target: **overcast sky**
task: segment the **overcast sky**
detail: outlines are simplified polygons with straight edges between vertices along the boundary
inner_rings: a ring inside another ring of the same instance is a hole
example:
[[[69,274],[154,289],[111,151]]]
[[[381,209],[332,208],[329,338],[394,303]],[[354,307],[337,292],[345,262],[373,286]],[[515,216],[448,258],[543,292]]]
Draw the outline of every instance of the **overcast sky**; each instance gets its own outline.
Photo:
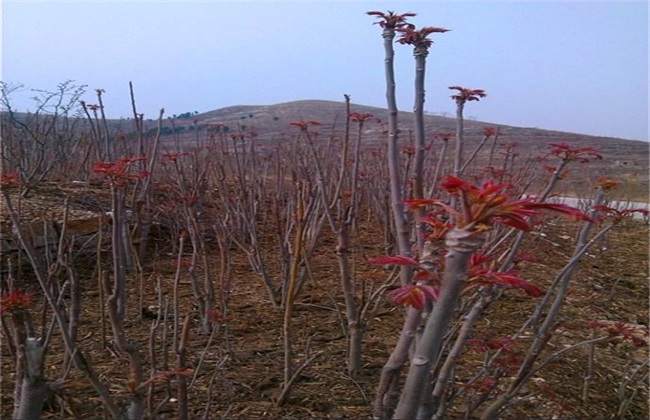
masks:
[[[177,1],[46,1],[4,0],[2,8],[2,80],[11,84],[24,84],[26,88],[51,89],[69,79],[88,86],[87,102],[94,103],[92,89],[104,88],[106,112],[111,117],[131,116],[127,82],[134,82],[138,109],[148,118],[156,118],[160,107],[169,115],[193,111],[203,112],[234,105],[264,105],[304,99],[343,100],[343,94],[351,95],[353,103],[385,107],[382,32],[364,12],[374,10],[418,13],[411,21],[418,26],[440,26],[452,31],[436,35],[427,61],[427,112],[454,112],[449,85],[486,89],[488,98],[468,105],[464,115],[488,122],[648,141],[648,3],[644,1],[539,2],[517,1],[413,2],[399,1]],[[411,46],[396,45],[398,105],[403,110],[412,110],[414,63]],[[14,108],[27,110],[31,93],[26,89],[13,97]]]

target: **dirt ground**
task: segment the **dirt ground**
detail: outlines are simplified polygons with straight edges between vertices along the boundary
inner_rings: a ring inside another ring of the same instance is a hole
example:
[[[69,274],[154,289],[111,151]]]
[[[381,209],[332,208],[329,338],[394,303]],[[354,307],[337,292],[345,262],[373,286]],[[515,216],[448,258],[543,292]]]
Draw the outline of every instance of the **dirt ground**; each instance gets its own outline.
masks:
[[[343,305],[333,242],[323,241],[310,264],[310,276],[298,298],[292,321],[296,367],[311,355],[317,355],[298,378],[288,404],[278,408],[274,402],[280,390],[284,363],[282,327],[283,311],[272,307],[260,278],[252,272],[245,256],[236,250],[232,270],[232,290],[227,307],[228,320],[222,323],[213,336],[200,333],[188,281],[181,281],[182,314],[192,314],[188,350],[188,366],[195,370],[203,354],[202,368],[189,393],[191,418],[276,419],[318,418],[345,419],[370,418],[370,407],[381,370],[397,338],[404,312],[383,297],[365,336],[363,352],[363,369],[358,377],[352,379],[346,372],[346,343],[342,314]],[[588,371],[588,345],[569,352],[531,381],[515,405],[501,418],[564,418],[599,419],[615,418],[623,397],[632,396],[625,419],[648,418],[648,367],[626,385],[621,383],[648,359],[648,347],[635,347],[621,340],[595,345],[594,373],[586,402],[581,399],[583,380]],[[629,221],[618,226],[585,257],[574,276],[560,326],[547,351],[555,351],[591,337],[590,322],[596,320],[618,321],[648,327],[648,226],[640,221]],[[83,290],[80,345],[120,403],[126,400],[127,357],[115,350],[107,323],[106,348],[102,344],[97,279],[92,270],[81,267]],[[159,312],[156,289],[159,284],[166,299],[172,294],[175,260],[162,241],[151,262],[145,265],[142,277],[131,275],[128,291],[133,303],[129,309],[127,331],[130,340],[137,342],[149,369],[151,365],[150,342],[153,320],[141,316],[137,300],[141,287],[145,290],[144,305],[154,312]],[[569,256],[576,226],[554,219],[544,230],[530,236],[526,245],[533,258],[518,265],[523,276],[541,287],[547,286]],[[107,415],[89,382],[73,369],[66,388],[52,397],[45,410],[43,418],[102,418]],[[514,333],[535,302],[523,293],[512,290],[492,306],[482,323],[494,334],[506,336]],[[366,255],[356,254],[356,279],[358,284],[383,281],[390,273],[382,268],[363,264],[364,257],[382,256],[383,250],[372,228],[364,228],[356,239],[356,245],[363,244]],[[9,418],[13,403],[13,364],[3,335],[2,357],[1,418]],[[162,352],[163,340],[171,340],[170,325],[162,323],[152,335],[159,371],[174,368],[176,355],[170,350]],[[175,379],[157,386],[153,398],[154,405],[160,404],[170,392],[171,397],[157,418],[176,418]],[[63,350],[55,336],[49,355],[47,377],[55,380],[62,372]],[[482,354],[468,352],[457,374],[460,382],[467,380],[472,370],[483,362]],[[210,264],[219,267],[218,248],[210,251]],[[34,309],[33,318],[40,319],[40,313]],[[273,248],[269,245],[268,255],[273,256]]]

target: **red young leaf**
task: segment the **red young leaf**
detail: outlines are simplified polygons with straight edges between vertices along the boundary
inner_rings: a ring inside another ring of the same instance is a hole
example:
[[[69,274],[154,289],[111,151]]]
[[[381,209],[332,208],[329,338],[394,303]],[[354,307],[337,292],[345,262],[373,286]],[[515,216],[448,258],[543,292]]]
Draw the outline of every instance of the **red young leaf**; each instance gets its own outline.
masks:
[[[380,27],[391,30],[405,26],[407,18],[416,16],[416,13],[409,12],[402,14],[397,14],[393,11],[389,11],[386,13],[378,11],[370,11],[366,13],[371,16],[376,16],[379,21],[374,23],[380,25]]]
[[[32,304],[32,295],[29,293],[24,291],[24,289],[15,289],[14,291],[10,292],[7,291],[3,292],[0,298],[0,314],[10,313],[14,311],[23,310],[29,308]]]
[[[593,147],[573,148],[566,143],[551,143],[552,149],[546,156],[554,156],[563,161],[571,161],[576,160],[582,163],[586,163],[592,160],[600,160],[603,158],[598,149]]]
[[[639,213],[643,216],[648,216],[650,211],[646,209],[621,209],[621,210],[604,205],[600,205],[596,206],[593,206],[592,209],[604,214],[598,220],[606,219],[610,219],[615,222],[620,221],[628,217],[632,217],[635,213]]]
[[[311,126],[317,126],[322,124],[316,121],[296,121],[298,122],[293,122],[289,123],[290,125],[295,126],[301,129],[302,130],[306,130]]]
[[[438,294],[438,289],[431,286],[419,284],[414,285],[410,284],[398,288],[389,293],[388,297],[397,304],[403,306],[411,306],[417,309],[422,308],[427,298],[437,300]]]
[[[499,285],[517,288],[524,290],[527,294],[534,297],[538,297],[542,295],[543,291],[536,286],[533,285],[522,279],[517,275],[513,272],[493,272],[491,278],[494,283]]]
[[[530,197],[509,201],[509,196],[507,190],[511,186],[507,183],[498,183],[493,180],[487,181],[479,187],[457,177],[449,176],[442,182],[441,187],[447,190],[452,195],[460,196],[466,207],[467,214],[463,214],[459,221],[458,225],[462,227],[470,223],[485,225],[489,225],[493,223],[499,223],[527,231],[531,228],[527,219],[545,210],[549,210],[567,215],[577,220],[592,221],[589,217],[578,209],[567,205],[556,203],[543,203],[535,202],[535,197]]]
[[[490,268],[486,268],[470,267],[470,276],[469,283],[490,285],[491,284],[507,287],[519,288],[525,291],[531,296],[538,297],[543,294],[542,290],[521,278],[515,271],[502,272],[494,271]]]
[[[485,127],[483,131],[484,136],[489,137],[494,135],[497,133],[497,129],[495,127],[487,126],[489,127]]]
[[[620,183],[620,181],[616,179],[612,179],[603,177],[598,177],[597,179],[598,187],[607,192],[607,191],[611,191],[617,189]]]
[[[17,186],[19,183],[19,176],[17,172],[11,172],[13,173],[8,173],[1,175],[0,176],[0,188],[5,189],[3,188],[8,188]]]
[[[417,210],[424,207],[432,205],[437,204],[437,200],[429,199],[407,199],[409,200],[404,200],[404,202],[410,210]]]
[[[631,324],[618,321],[600,320],[588,323],[588,328],[602,330],[612,336],[620,336],[622,339],[630,342],[637,347],[647,347],[650,342],[650,332],[647,326]]]
[[[428,49],[432,45],[433,41],[427,37],[433,33],[443,33],[449,31],[448,29],[436,27],[424,27],[418,30],[412,25],[406,25],[401,28],[396,29],[402,34],[397,42],[401,44],[408,44],[416,47]]]
[[[364,122],[369,119],[373,117],[373,115],[369,113],[365,113],[351,112],[348,116],[350,120],[350,121],[359,123]]]

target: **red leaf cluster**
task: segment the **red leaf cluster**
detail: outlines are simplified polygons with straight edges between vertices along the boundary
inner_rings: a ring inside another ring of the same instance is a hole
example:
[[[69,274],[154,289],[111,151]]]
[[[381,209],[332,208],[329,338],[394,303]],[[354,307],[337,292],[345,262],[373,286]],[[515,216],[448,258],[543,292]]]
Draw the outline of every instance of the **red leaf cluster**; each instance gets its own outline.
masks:
[[[487,93],[482,89],[472,89],[466,88],[459,86],[450,86],[449,89],[454,90],[458,90],[458,93],[450,97],[458,102],[478,101],[482,98],[487,96]]]
[[[373,115],[369,113],[365,113],[351,112],[348,116],[351,122],[361,123],[373,118]]]
[[[401,306],[410,306],[419,309],[423,307],[427,299],[437,300],[438,294],[438,289],[432,286],[418,283],[419,284],[409,284],[399,287],[388,294],[389,299]]]
[[[433,241],[434,242],[443,241],[448,231],[453,227],[452,224],[447,221],[445,221],[438,217],[440,212],[430,212],[419,220],[429,227],[429,232],[425,240]],[[409,200],[412,201],[417,201],[415,200]]]
[[[5,314],[29,308],[32,304],[32,298],[31,294],[27,292],[23,289],[16,289],[11,292],[5,291],[0,298],[0,314]]]
[[[420,266],[419,262],[413,258],[407,256],[398,255],[394,256],[388,256],[369,259],[367,262],[371,264],[382,265],[395,265],[413,267],[416,271],[414,279],[417,283],[404,285],[399,287],[388,294],[388,298],[397,304],[403,306],[411,306],[418,309],[422,308],[428,298],[435,300],[437,299],[439,290],[439,285],[435,284],[437,279],[432,273]]]
[[[12,188],[18,186],[20,182],[19,179],[19,174],[16,172],[11,172],[13,173],[8,173],[0,175],[0,188],[4,189],[7,188]]]
[[[620,183],[618,179],[612,179],[604,177],[598,177],[597,180],[598,188],[599,188],[606,192],[612,191],[617,189]]]
[[[497,133],[497,129],[494,127],[488,126],[483,129],[483,132],[484,136],[489,137],[493,136]]]
[[[102,175],[107,179],[109,183],[117,187],[123,187],[128,184],[129,181],[134,180],[147,178],[150,174],[148,171],[140,170],[133,173],[130,168],[133,163],[147,160],[143,157],[138,158],[134,157],[130,158],[125,158],[112,162],[94,162],[93,165],[92,172],[98,174]]]
[[[311,120],[313,121],[303,121],[291,122],[290,125],[295,126],[301,129],[302,130],[306,130],[311,126],[317,126],[321,125],[321,123]]]
[[[386,13],[378,11],[370,11],[366,13],[371,16],[376,16],[379,21],[374,24],[378,24],[381,28],[391,30],[398,29],[408,24],[406,22],[409,17],[414,17],[417,15],[415,13],[409,12],[402,14],[396,14],[395,12],[391,11],[386,12]]]
[[[469,281],[474,284],[495,285],[523,289],[529,296],[538,297],[543,294],[542,290],[519,277],[517,271],[500,272],[487,269],[482,269],[480,270],[475,270],[472,274],[472,276]]]
[[[646,209],[618,209],[614,208],[604,205],[592,206],[592,209],[602,213],[596,218],[600,221],[606,220],[610,220],[614,222],[619,222],[623,220],[632,218],[636,213],[640,214],[647,217],[650,213],[650,211]]]
[[[569,162],[570,161],[577,161],[581,163],[587,163],[593,160],[600,160],[603,158],[598,149],[591,147],[574,148],[566,143],[551,143],[552,149],[546,156],[553,156],[558,158],[563,161]]]
[[[512,270],[503,272],[495,271],[495,266],[491,257],[482,254],[479,252],[472,255],[468,268],[469,276],[468,282],[470,288],[481,285],[485,285],[489,286],[494,285],[522,289],[530,296],[535,297],[540,297],[543,293],[541,289],[523,279],[519,276],[517,271]]]
[[[208,309],[207,314],[209,321],[213,323],[222,323],[228,321],[230,318],[224,316],[218,309],[212,308],[213,309]]]
[[[443,33],[449,31],[448,29],[436,27],[424,27],[418,30],[412,25],[408,24],[396,30],[401,33],[401,36],[397,42],[401,44],[405,44],[412,45],[417,48],[428,49],[433,43],[433,41],[427,37],[433,33]]]
[[[605,332],[611,336],[619,336],[624,340],[630,342],[635,346],[640,347],[646,346],[647,347],[650,342],[649,338],[650,334],[647,326],[630,324],[622,322],[610,321],[603,320],[599,321],[596,320],[589,323],[588,327],[592,329],[597,329]]]
[[[439,139],[445,142],[449,141],[450,139],[454,138],[455,134],[452,132],[448,132],[444,131],[446,132],[440,132],[436,133],[434,137]]]
[[[445,204],[437,200],[430,200],[430,204],[439,205],[458,218],[460,227],[471,224],[475,225],[490,225],[496,223],[506,225],[524,231],[529,231],[531,227],[530,222],[526,219],[545,211],[552,211],[567,215],[577,220],[592,221],[588,216],[576,208],[567,205],[554,203],[543,203],[535,202],[535,197],[527,197],[523,199],[511,200],[506,191],[511,185],[507,183],[498,183],[493,180],[488,180],[479,187],[457,177],[449,176],[442,182],[441,187],[453,195],[460,196],[467,214],[462,214]]]

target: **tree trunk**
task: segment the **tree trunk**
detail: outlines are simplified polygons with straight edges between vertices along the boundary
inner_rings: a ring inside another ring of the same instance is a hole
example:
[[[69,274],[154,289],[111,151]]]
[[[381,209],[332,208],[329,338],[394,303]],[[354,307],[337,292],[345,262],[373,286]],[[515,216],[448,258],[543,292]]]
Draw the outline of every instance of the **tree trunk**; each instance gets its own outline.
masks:
[[[393,220],[395,227],[395,235],[399,253],[401,255],[410,256],[409,234],[409,230],[407,226],[404,211],[401,176],[399,161],[398,144],[398,111],[395,93],[396,87],[394,72],[394,53],[393,42],[395,35],[394,30],[386,28],[383,33],[385,52],[385,70],[387,91],[386,92],[387,104],[389,112],[388,122],[389,126],[388,141],[388,148],[387,152],[390,183]],[[410,283],[411,271],[407,266],[400,266],[401,283],[404,285]]]
[[[348,347],[348,373],[353,377],[358,373],[361,367],[361,355],[363,332],[363,326],[359,316],[355,301],[355,293],[348,256],[349,248],[349,224],[343,221],[338,233],[338,244],[336,250],[337,257],[339,261],[341,284],[344,295],[349,338]]]
[[[18,420],[35,420],[40,419],[43,406],[48,394],[48,384],[43,374],[44,354],[44,349],[35,338],[28,338],[25,343],[24,347],[25,367],[25,373],[22,379],[20,401],[18,408],[14,416]]]
[[[454,168],[453,172],[454,176],[459,177],[462,175],[463,151],[464,135],[463,137],[464,125],[463,113],[464,105],[464,101],[460,100],[457,100],[456,119],[456,123],[455,146],[456,144],[454,163]]]
[[[420,322],[421,310],[409,306],[399,338],[388,360],[382,369],[378,387],[373,404],[373,417],[380,419],[387,419],[391,418],[398,401],[399,393],[395,391],[397,382],[401,371],[408,358],[412,342],[415,337],[417,328]]]
[[[425,81],[426,59],[428,52],[426,48],[420,47],[415,47],[414,53],[416,64],[415,87],[415,101],[413,110],[415,122],[415,149],[413,198],[418,199],[424,199],[423,173],[425,149],[424,116],[425,90]],[[416,231],[418,249],[422,249],[423,244],[424,228],[423,224],[420,220],[425,216],[425,212],[424,208],[419,208],[417,212]]]
[[[448,250],[445,260],[445,270],[440,294],[420,339],[411,360],[411,365],[400,401],[395,414],[395,419],[415,419],[417,414],[419,418],[430,418],[432,414],[431,375],[431,369],[439,357],[444,336],[450,324],[467,276],[467,266],[472,254],[481,246],[483,241],[481,237],[472,236],[472,232],[459,229],[454,229],[447,234],[446,243]],[[422,405],[423,415],[417,413]]]

